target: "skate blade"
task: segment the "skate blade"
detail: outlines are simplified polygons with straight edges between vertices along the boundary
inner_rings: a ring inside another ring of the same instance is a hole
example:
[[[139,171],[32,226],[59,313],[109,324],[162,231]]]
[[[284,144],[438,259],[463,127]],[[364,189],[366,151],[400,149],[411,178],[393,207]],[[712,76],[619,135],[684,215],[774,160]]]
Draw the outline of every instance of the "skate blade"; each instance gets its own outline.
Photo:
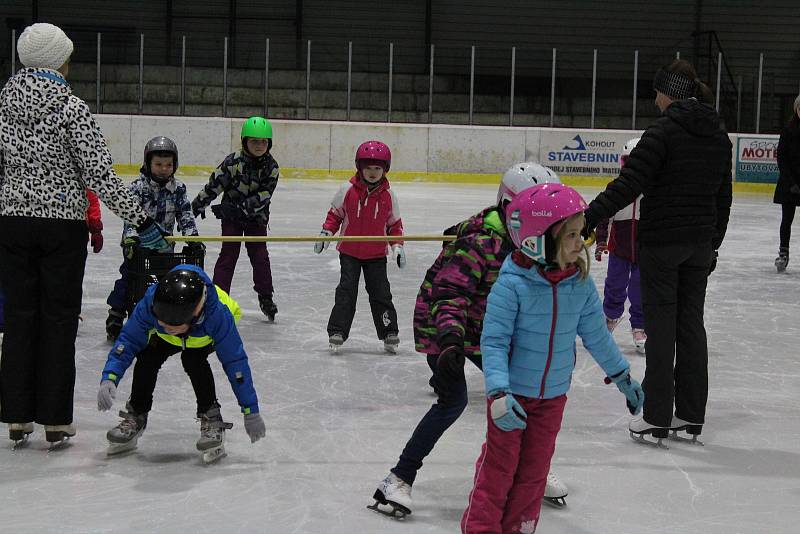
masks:
[[[397,354],[398,349],[397,346],[389,345],[384,345],[384,350],[386,353],[393,354]]]
[[[401,521],[405,519],[407,515],[411,515],[411,510],[399,504],[389,502],[381,503],[377,501],[372,505],[367,505],[367,508],[375,512],[393,519]],[[389,508],[388,510],[380,507],[385,506]]]
[[[65,436],[59,441],[55,441],[49,442],[50,444],[48,448],[48,452],[56,452],[67,448],[71,445],[69,436]]]
[[[227,454],[224,447],[215,447],[207,450],[202,453],[202,460],[205,465],[209,465],[218,461],[223,458],[227,456]]]
[[[645,434],[638,434],[633,432],[629,430],[630,437],[635,442],[667,450],[670,448],[663,444],[663,438],[653,438],[658,440],[654,441],[644,438]]]
[[[564,508],[567,504],[565,499],[566,495],[559,497],[546,497],[548,496],[543,497],[544,501],[550,505],[559,508]]]
[[[637,353],[641,355],[645,355],[646,353],[645,347],[643,345],[642,347],[636,346],[635,349]]]
[[[12,451],[16,451],[24,448],[28,445],[29,439],[28,435],[26,434],[23,438],[14,440],[14,444],[12,446]]]
[[[132,452],[138,448],[138,444],[135,440],[134,442],[121,444],[110,443],[107,450],[107,457],[120,456],[126,453]]]
[[[667,438],[673,441],[684,442],[693,445],[704,446],[705,444],[697,438],[697,435],[692,435],[692,439],[677,434],[677,430],[673,430]]]

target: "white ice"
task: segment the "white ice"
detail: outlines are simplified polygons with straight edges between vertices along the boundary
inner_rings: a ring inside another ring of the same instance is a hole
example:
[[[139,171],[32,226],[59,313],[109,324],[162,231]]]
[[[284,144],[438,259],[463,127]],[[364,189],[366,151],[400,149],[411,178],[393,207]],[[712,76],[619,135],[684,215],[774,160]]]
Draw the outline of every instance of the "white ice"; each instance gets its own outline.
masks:
[[[325,328],[339,274],[335,249],[315,256],[311,243],[269,245],[279,311],[276,323],[268,324],[258,309],[246,253],[242,250],[232,292],[245,312],[240,324],[267,426],[267,437],[254,445],[247,439],[234,397],[215,357],[211,357],[224,416],[236,425],[227,435],[228,457],[211,466],[202,466],[194,445],[199,432],[192,389],[176,355],[162,368],[148,425],[134,455],[107,459],[105,432],[117,423],[116,410],[123,407],[130,390],[132,367],[123,379],[113,412],[101,413],[96,410],[96,390],[109,347],[104,335],[105,301],[120,263],[120,220],[104,208],[106,249],[87,261],[83,314],[86,319],[78,334],[75,421],[79,432],[67,449],[48,454],[40,426],[26,449],[12,452],[10,440],[0,450],[0,532],[39,532],[370,533],[381,532],[450,533],[458,531],[485,430],[483,383],[479,370],[468,368],[469,406],[428,457],[413,488],[414,512],[403,524],[366,510],[376,486],[394,464],[412,430],[433,401],[425,358],[414,351],[411,322],[414,299],[425,272],[440,248],[440,243],[408,243],[408,269],[388,268],[400,323],[401,346],[398,355],[384,354],[374,332],[363,287],[351,337],[337,357],[328,354]],[[728,235],[709,285],[706,310],[710,355],[710,391],[703,447],[672,443],[667,451],[635,444],[626,432],[630,416],[616,387],[603,385],[603,374],[581,346],[553,466],[570,490],[566,509],[543,507],[539,532],[556,534],[613,533],[794,533],[800,530],[800,356],[797,349],[800,312],[800,260],[779,276],[772,265],[777,250],[778,208],[767,195],[736,194]],[[495,187],[398,183],[393,186],[398,193],[407,234],[435,234],[494,202]],[[281,181],[272,207],[271,232],[276,235],[317,235],[338,182]],[[645,359],[635,353],[626,320],[614,333],[637,378],[643,377]],[[201,233],[219,235],[218,222],[211,217],[199,222]],[[211,273],[220,245],[209,243],[206,269]],[[594,280],[601,289],[606,265],[592,262]],[[201,181],[189,182],[190,194],[198,191]],[[599,189],[580,188],[591,199]]]

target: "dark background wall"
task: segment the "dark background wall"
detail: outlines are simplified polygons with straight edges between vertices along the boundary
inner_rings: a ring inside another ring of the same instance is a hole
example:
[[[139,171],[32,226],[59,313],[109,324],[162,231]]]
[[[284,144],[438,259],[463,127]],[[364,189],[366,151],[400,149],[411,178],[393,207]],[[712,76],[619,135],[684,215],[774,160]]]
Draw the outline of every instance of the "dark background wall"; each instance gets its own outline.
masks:
[[[103,64],[139,64],[139,34],[144,33],[147,65],[179,65],[182,35],[187,37],[187,65],[197,67],[222,67],[224,37],[229,36],[229,68],[264,69],[265,39],[270,37],[270,65],[272,69],[305,70],[306,41],[312,40],[312,70],[342,71],[347,69],[347,41],[353,41],[353,71],[384,73],[388,70],[388,43],[394,43],[394,73],[427,74],[430,44],[434,44],[436,73],[469,75],[471,45],[476,46],[476,87],[482,93],[507,93],[512,46],[516,46],[516,73],[533,90],[549,92],[552,48],[557,48],[560,91],[585,90],[591,83],[593,49],[598,49],[598,99],[631,94],[634,50],[639,50],[639,93],[646,96],[654,71],[678,53],[696,64],[701,77],[713,86],[716,76],[716,56],[720,48],[725,53],[726,67],[721,86],[723,98],[734,96],[741,76],[744,108],[753,108],[760,53],[765,54],[762,111],[777,119],[789,113],[791,102],[800,87],[800,10],[795,0],[748,2],[716,0],[620,0],[613,2],[585,0],[536,1],[446,0],[416,0],[408,1],[300,0],[277,2],[250,0],[213,0],[193,3],[188,0],[95,1],[77,0],[2,0],[0,15],[0,78],[5,79],[10,71],[11,29],[21,30],[33,21],[48,21],[62,26],[76,43],[75,62],[95,62],[97,32],[103,32]]]

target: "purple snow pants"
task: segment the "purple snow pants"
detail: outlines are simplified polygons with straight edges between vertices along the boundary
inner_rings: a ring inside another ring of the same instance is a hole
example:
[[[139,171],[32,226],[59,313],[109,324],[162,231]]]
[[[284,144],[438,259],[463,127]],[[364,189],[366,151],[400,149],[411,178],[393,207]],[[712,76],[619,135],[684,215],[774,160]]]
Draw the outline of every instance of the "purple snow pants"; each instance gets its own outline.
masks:
[[[606,316],[612,319],[620,318],[623,314],[626,298],[630,301],[629,311],[631,328],[644,329],[644,319],[641,301],[639,263],[633,264],[628,260],[613,253],[609,254],[607,275],[605,280],[603,308]]]
[[[254,289],[258,295],[268,297],[273,296],[273,285],[270,262],[266,243],[244,243],[247,251],[253,271]],[[215,266],[213,279],[214,283],[229,294],[235,268],[239,255],[241,246],[241,242],[223,242],[220,254]],[[222,236],[267,236],[267,225],[253,222],[242,223],[225,219],[221,219]]]

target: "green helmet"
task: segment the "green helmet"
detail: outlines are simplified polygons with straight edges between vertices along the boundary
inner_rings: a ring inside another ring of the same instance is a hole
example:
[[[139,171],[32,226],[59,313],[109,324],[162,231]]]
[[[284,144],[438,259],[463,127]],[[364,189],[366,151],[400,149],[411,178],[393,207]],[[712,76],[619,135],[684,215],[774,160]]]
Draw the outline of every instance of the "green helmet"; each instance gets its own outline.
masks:
[[[241,138],[247,138],[245,137],[264,139],[272,139],[272,126],[268,120],[259,116],[254,116],[249,118],[243,123],[241,131]]]

